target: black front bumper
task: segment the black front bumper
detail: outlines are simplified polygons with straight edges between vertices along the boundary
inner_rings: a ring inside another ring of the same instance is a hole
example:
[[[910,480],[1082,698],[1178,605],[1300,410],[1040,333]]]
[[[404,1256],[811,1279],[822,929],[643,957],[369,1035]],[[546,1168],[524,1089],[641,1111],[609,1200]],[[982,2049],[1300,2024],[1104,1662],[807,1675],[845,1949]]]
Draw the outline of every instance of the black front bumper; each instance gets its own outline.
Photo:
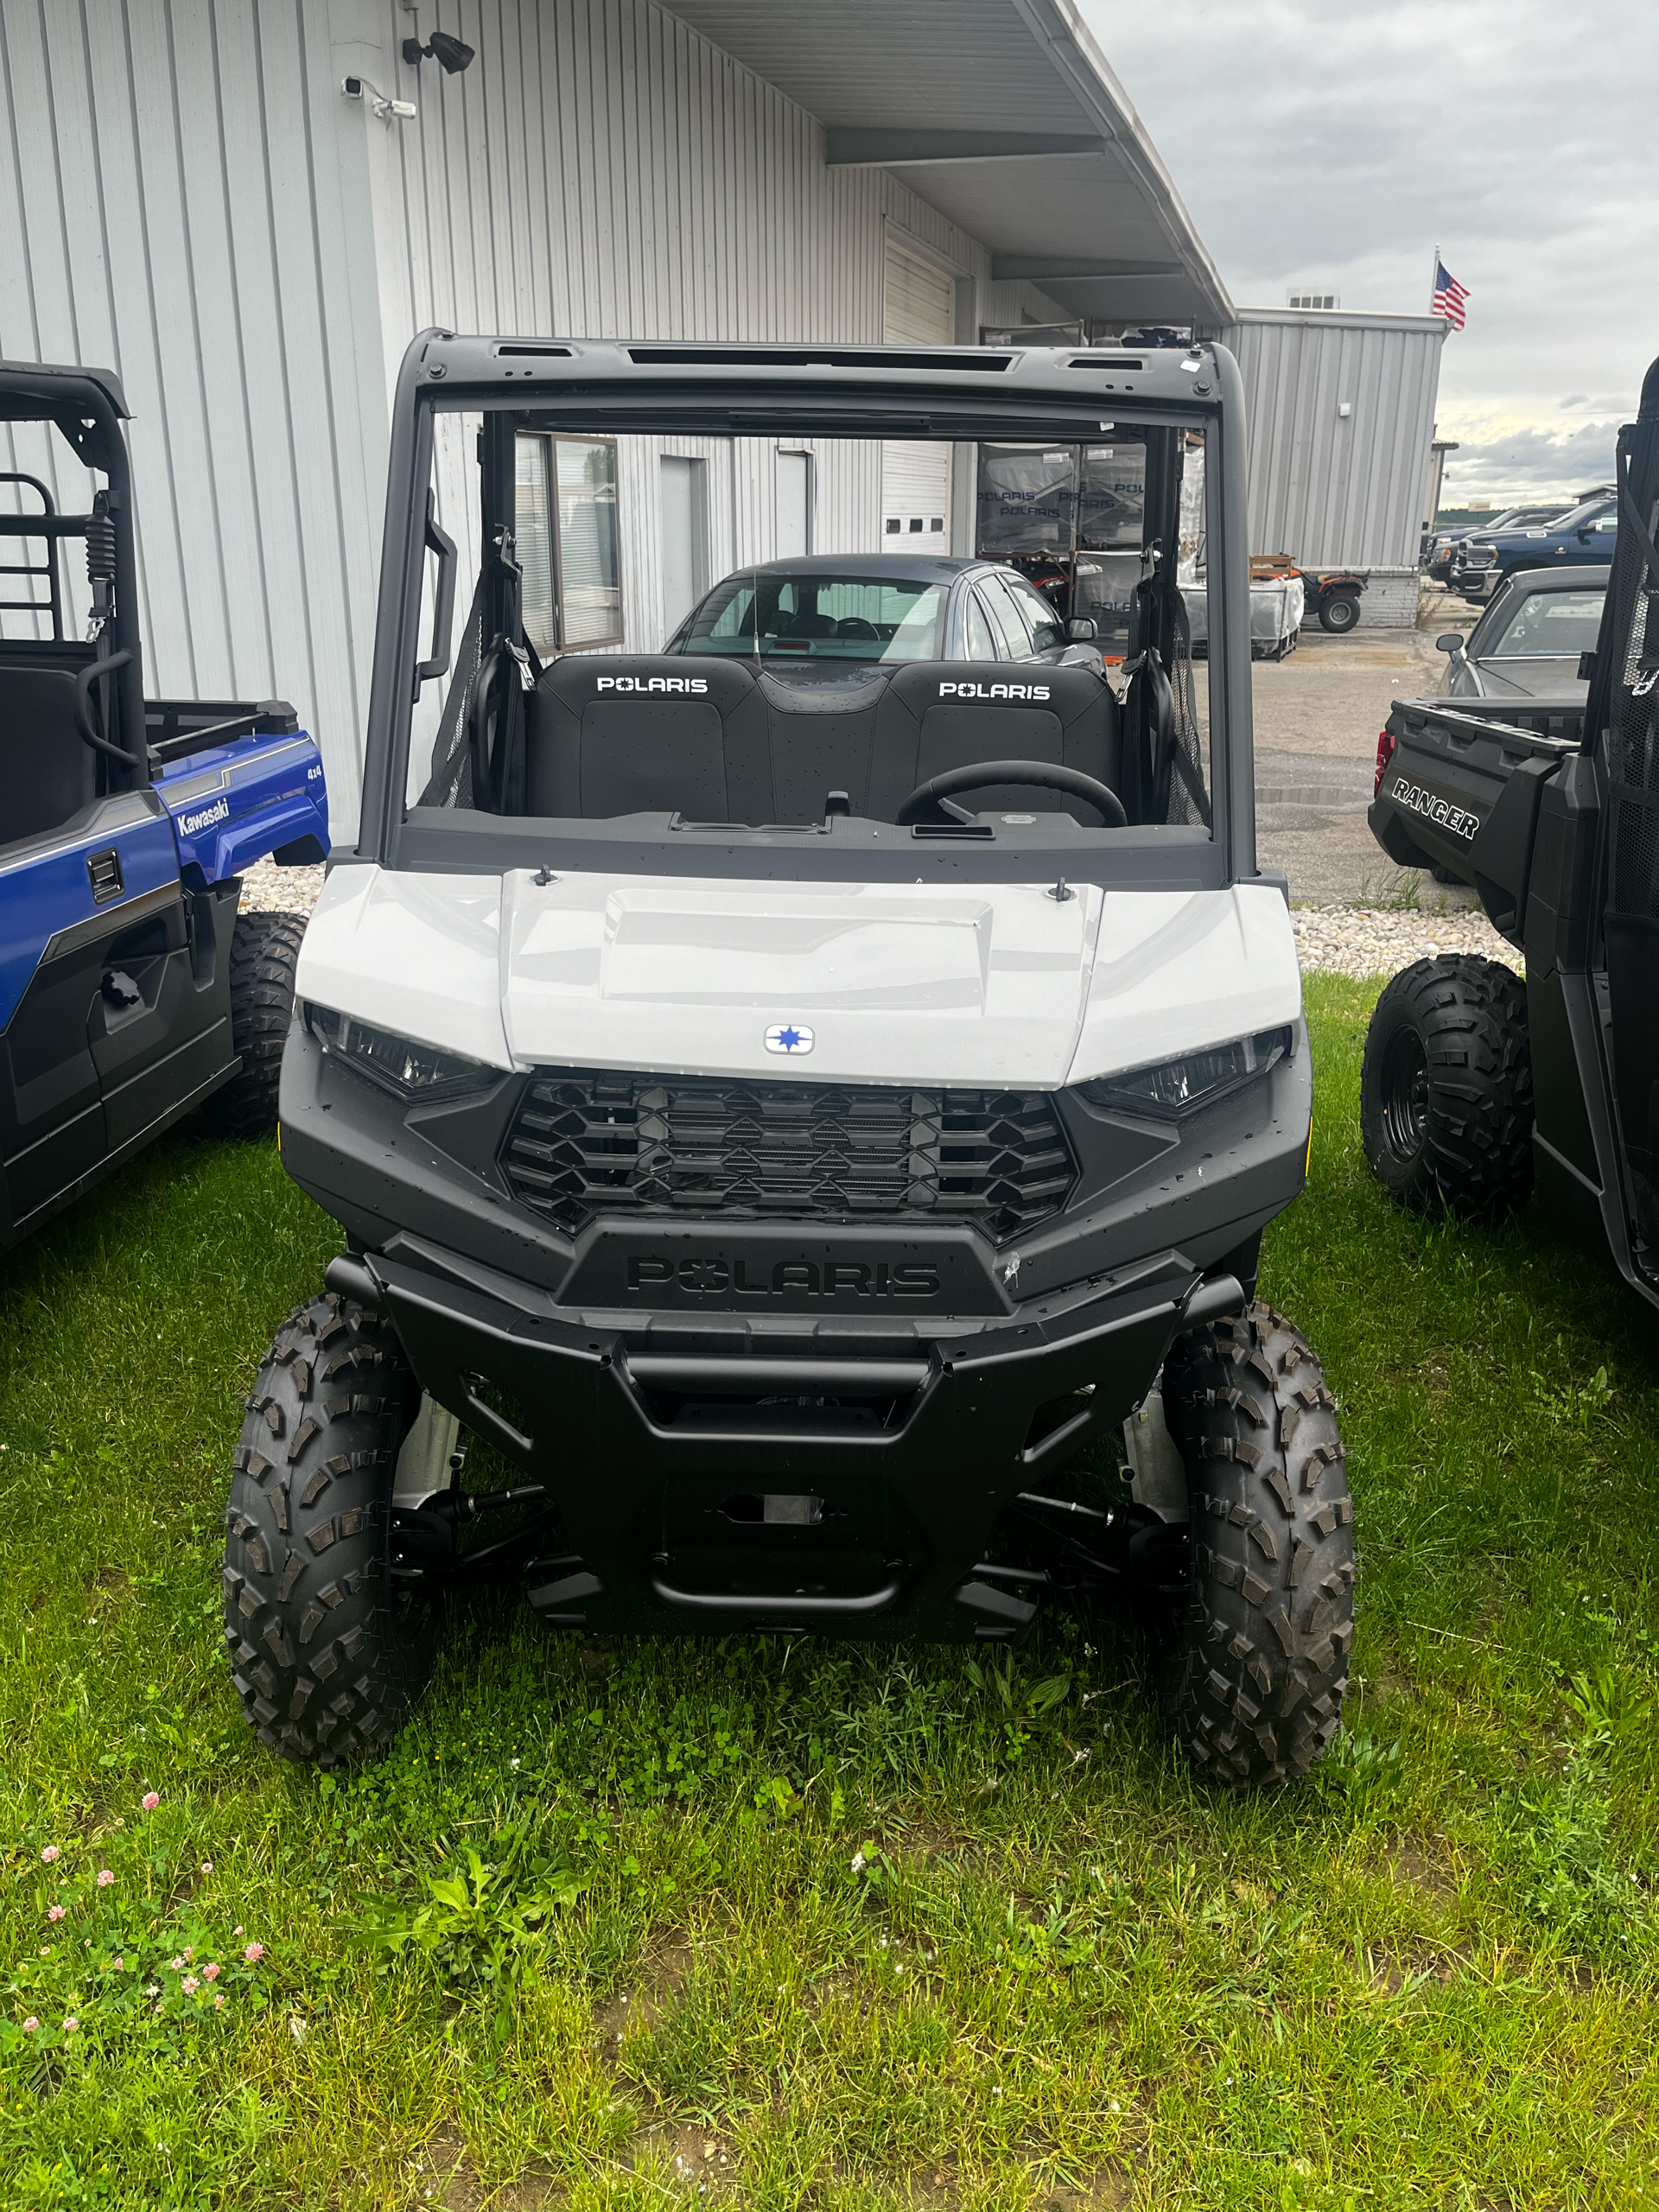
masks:
[[[597,1219],[568,1237],[514,1202],[499,1160],[521,1077],[454,1107],[407,1108],[318,1050],[297,1024],[283,1065],[283,1157],[294,1178],[343,1224],[423,1388],[544,1488],[560,1521],[560,1554],[531,1578],[531,1600],[549,1618],[594,1629],[729,1627],[757,1623],[948,1638],[1011,1634],[1033,1616],[1007,1578],[975,1572],[997,1552],[999,1519],[1022,1491],[1057,1488],[1057,1471],[1091,1438],[1119,1426],[1152,1384],[1182,1318],[1242,1303],[1261,1228],[1300,1190],[1311,1100],[1305,1042],[1255,1089],[1195,1114],[1176,1131],[1090,1111],[1059,1095],[1079,1175],[1066,1208],[1031,1234],[995,1247],[970,1228],[916,1222],[757,1221],[682,1214],[658,1224]]]
[[[1145,1393],[1181,1322],[1238,1307],[1244,1294],[1235,1278],[1201,1282],[1180,1255],[1165,1254],[1135,1276],[1052,1320],[1005,1320],[931,1342],[913,1337],[853,1356],[759,1350],[735,1333],[644,1338],[529,1309],[504,1283],[486,1287],[448,1255],[399,1238],[393,1251],[364,1258],[423,1387],[509,1458],[557,1503],[563,1550],[531,1577],[531,1603],[556,1622],[593,1629],[790,1625],[950,1638],[1008,1635],[1032,1615],[1004,1579],[976,1576],[1001,1515],[1101,1431],[1118,1427]],[[810,1519],[768,1519],[768,1503],[785,1501]]]

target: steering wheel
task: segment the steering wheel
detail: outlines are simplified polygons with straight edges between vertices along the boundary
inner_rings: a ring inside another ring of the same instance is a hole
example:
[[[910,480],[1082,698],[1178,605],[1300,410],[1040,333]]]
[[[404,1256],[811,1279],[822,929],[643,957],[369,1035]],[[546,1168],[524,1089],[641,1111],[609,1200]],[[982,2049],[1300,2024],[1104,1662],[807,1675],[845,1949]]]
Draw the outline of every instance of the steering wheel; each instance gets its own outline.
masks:
[[[836,632],[838,637],[877,639],[880,635],[874,625],[865,618],[852,616],[839,620]]]
[[[1105,826],[1127,826],[1127,813],[1119,798],[1106,785],[1079,771],[1058,765],[1027,760],[1013,760],[970,764],[944,772],[918,786],[903,801],[893,818],[899,827],[921,821],[937,804],[959,792],[1003,784],[1025,785],[1063,791],[1084,800],[1099,812]]]

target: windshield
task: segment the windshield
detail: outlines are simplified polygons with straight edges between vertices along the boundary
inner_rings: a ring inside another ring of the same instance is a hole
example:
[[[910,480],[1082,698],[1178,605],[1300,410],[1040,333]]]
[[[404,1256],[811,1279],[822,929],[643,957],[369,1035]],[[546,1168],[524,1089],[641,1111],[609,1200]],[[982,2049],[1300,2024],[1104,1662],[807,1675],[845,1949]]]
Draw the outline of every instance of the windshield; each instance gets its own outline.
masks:
[[[946,587],[941,583],[869,572],[780,574],[739,570],[719,584],[693,613],[669,649],[676,652],[730,654],[766,658],[824,658],[873,663],[897,663],[938,658],[943,654]]]
[[[1077,406],[1064,360],[1053,365],[1056,396],[986,400],[984,378],[957,396],[895,383],[772,386],[696,360],[683,383],[633,374],[658,365],[594,345],[610,384],[538,365],[459,339],[504,391],[483,408],[467,387],[423,397],[405,500],[404,596],[394,644],[377,663],[386,744],[365,771],[365,794],[388,809],[381,841],[402,865],[441,852],[446,865],[904,881],[978,878],[1048,885],[1178,867],[1183,879],[1221,882],[1237,859],[1224,759],[1226,706],[1209,683],[1210,583],[1188,551],[1222,512],[1210,417],[1172,373],[1160,420],[1139,412],[1100,444],[1101,396]],[[982,537],[982,457],[1024,447],[1065,454],[1091,546],[1085,561],[1001,566]]]
[[[1490,527],[1491,532],[1541,527],[1553,524],[1564,512],[1560,507],[1539,506],[1511,511]]]
[[[1600,589],[1565,591],[1535,590],[1526,593],[1502,621],[1497,635],[1481,649],[1480,657],[1490,658],[1574,657],[1596,646],[1605,593]]]
[[[1553,527],[1563,532],[1587,525],[1601,517],[1612,512],[1612,503],[1605,495],[1597,495],[1557,518]]]

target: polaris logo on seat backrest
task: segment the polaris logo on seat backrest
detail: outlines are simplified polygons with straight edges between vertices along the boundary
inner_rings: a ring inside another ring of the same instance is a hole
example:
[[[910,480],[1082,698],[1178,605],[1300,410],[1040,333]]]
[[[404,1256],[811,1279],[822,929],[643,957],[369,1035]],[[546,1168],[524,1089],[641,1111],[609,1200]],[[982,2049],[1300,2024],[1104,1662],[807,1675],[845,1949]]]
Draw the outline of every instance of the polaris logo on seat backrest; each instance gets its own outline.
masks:
[[[654,676],[648,678],[624,675],[616,677],[600,677],[595,688],[598,693],[704,695],[708,690],[707,679],[698,677],[690,677]]]
[[[984,684],[976,681],[946,681],[940,683],[938,695],[941,699],[948,697],[998,700],[1047,701],[1052,688],[1045,684],[1011,683],[995,683]]]
[[[1480,826],[1479,817],[1400,775],[1395,780],[1389,794],[1399,805],[1415,812],[1453,835],[1472,842]]]
[[[741,1259],[686,1258],[677,1262],[666,1256],[631,1257],[627,1273],[629,1293],[637,1296],[673,1287],[684,1294],[758,1299],[798,1296],[829,1299],[925,1298],[937,1295],[941,1288],[938,1268],[931,1264],[879,1262],[779,1260],[769,1268]]]
[[[180,829],[187,837],[227,820],[230,811],[228,799],[221,797],[210,806],[195,813],[185,815],[180,817]]]

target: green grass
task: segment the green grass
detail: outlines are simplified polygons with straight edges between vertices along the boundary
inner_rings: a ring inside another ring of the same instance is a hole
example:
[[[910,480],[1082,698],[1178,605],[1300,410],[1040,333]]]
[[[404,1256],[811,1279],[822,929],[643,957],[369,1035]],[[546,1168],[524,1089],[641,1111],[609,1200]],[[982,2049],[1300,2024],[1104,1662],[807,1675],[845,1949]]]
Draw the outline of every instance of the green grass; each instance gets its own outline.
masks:
[[[1206,1795],[1165,1747],[1128,1637],[1060,1623],[1000,1669],[962,1653],[731,1641],[583,1647],[493,1601],[466,1612],[414,1726],[373,1770],[339,1781],[279,1765],[245,1731],[219,1651],[219,1529],[241,1394],[273,1323],[315,1284],[335,1236],[263,1150],[170,1143],[6,1262],[0,1313],[0,2206],[658,2208],[696,2195],[769,2212],[935,2206],[1629,2208],[1659,2192],[1656,2083],[1659,1478],[1653,1315],[1537,1210],[1497,1232],[1422,1223],[1393,1211],[1366,1177],[1356,1140],[1357,1065],[1370,989],[1319,977],[1308,984],[1319,1077],[1311,1189],[1271,1234],[1263,1290],[1309,1332],[1340,1398],[1357,1502],[1360,1617],[1347,1736],[1317,1780],[1257,1802]],[[226,1970],[191,1996],[168,1963],[186,1948]]]

